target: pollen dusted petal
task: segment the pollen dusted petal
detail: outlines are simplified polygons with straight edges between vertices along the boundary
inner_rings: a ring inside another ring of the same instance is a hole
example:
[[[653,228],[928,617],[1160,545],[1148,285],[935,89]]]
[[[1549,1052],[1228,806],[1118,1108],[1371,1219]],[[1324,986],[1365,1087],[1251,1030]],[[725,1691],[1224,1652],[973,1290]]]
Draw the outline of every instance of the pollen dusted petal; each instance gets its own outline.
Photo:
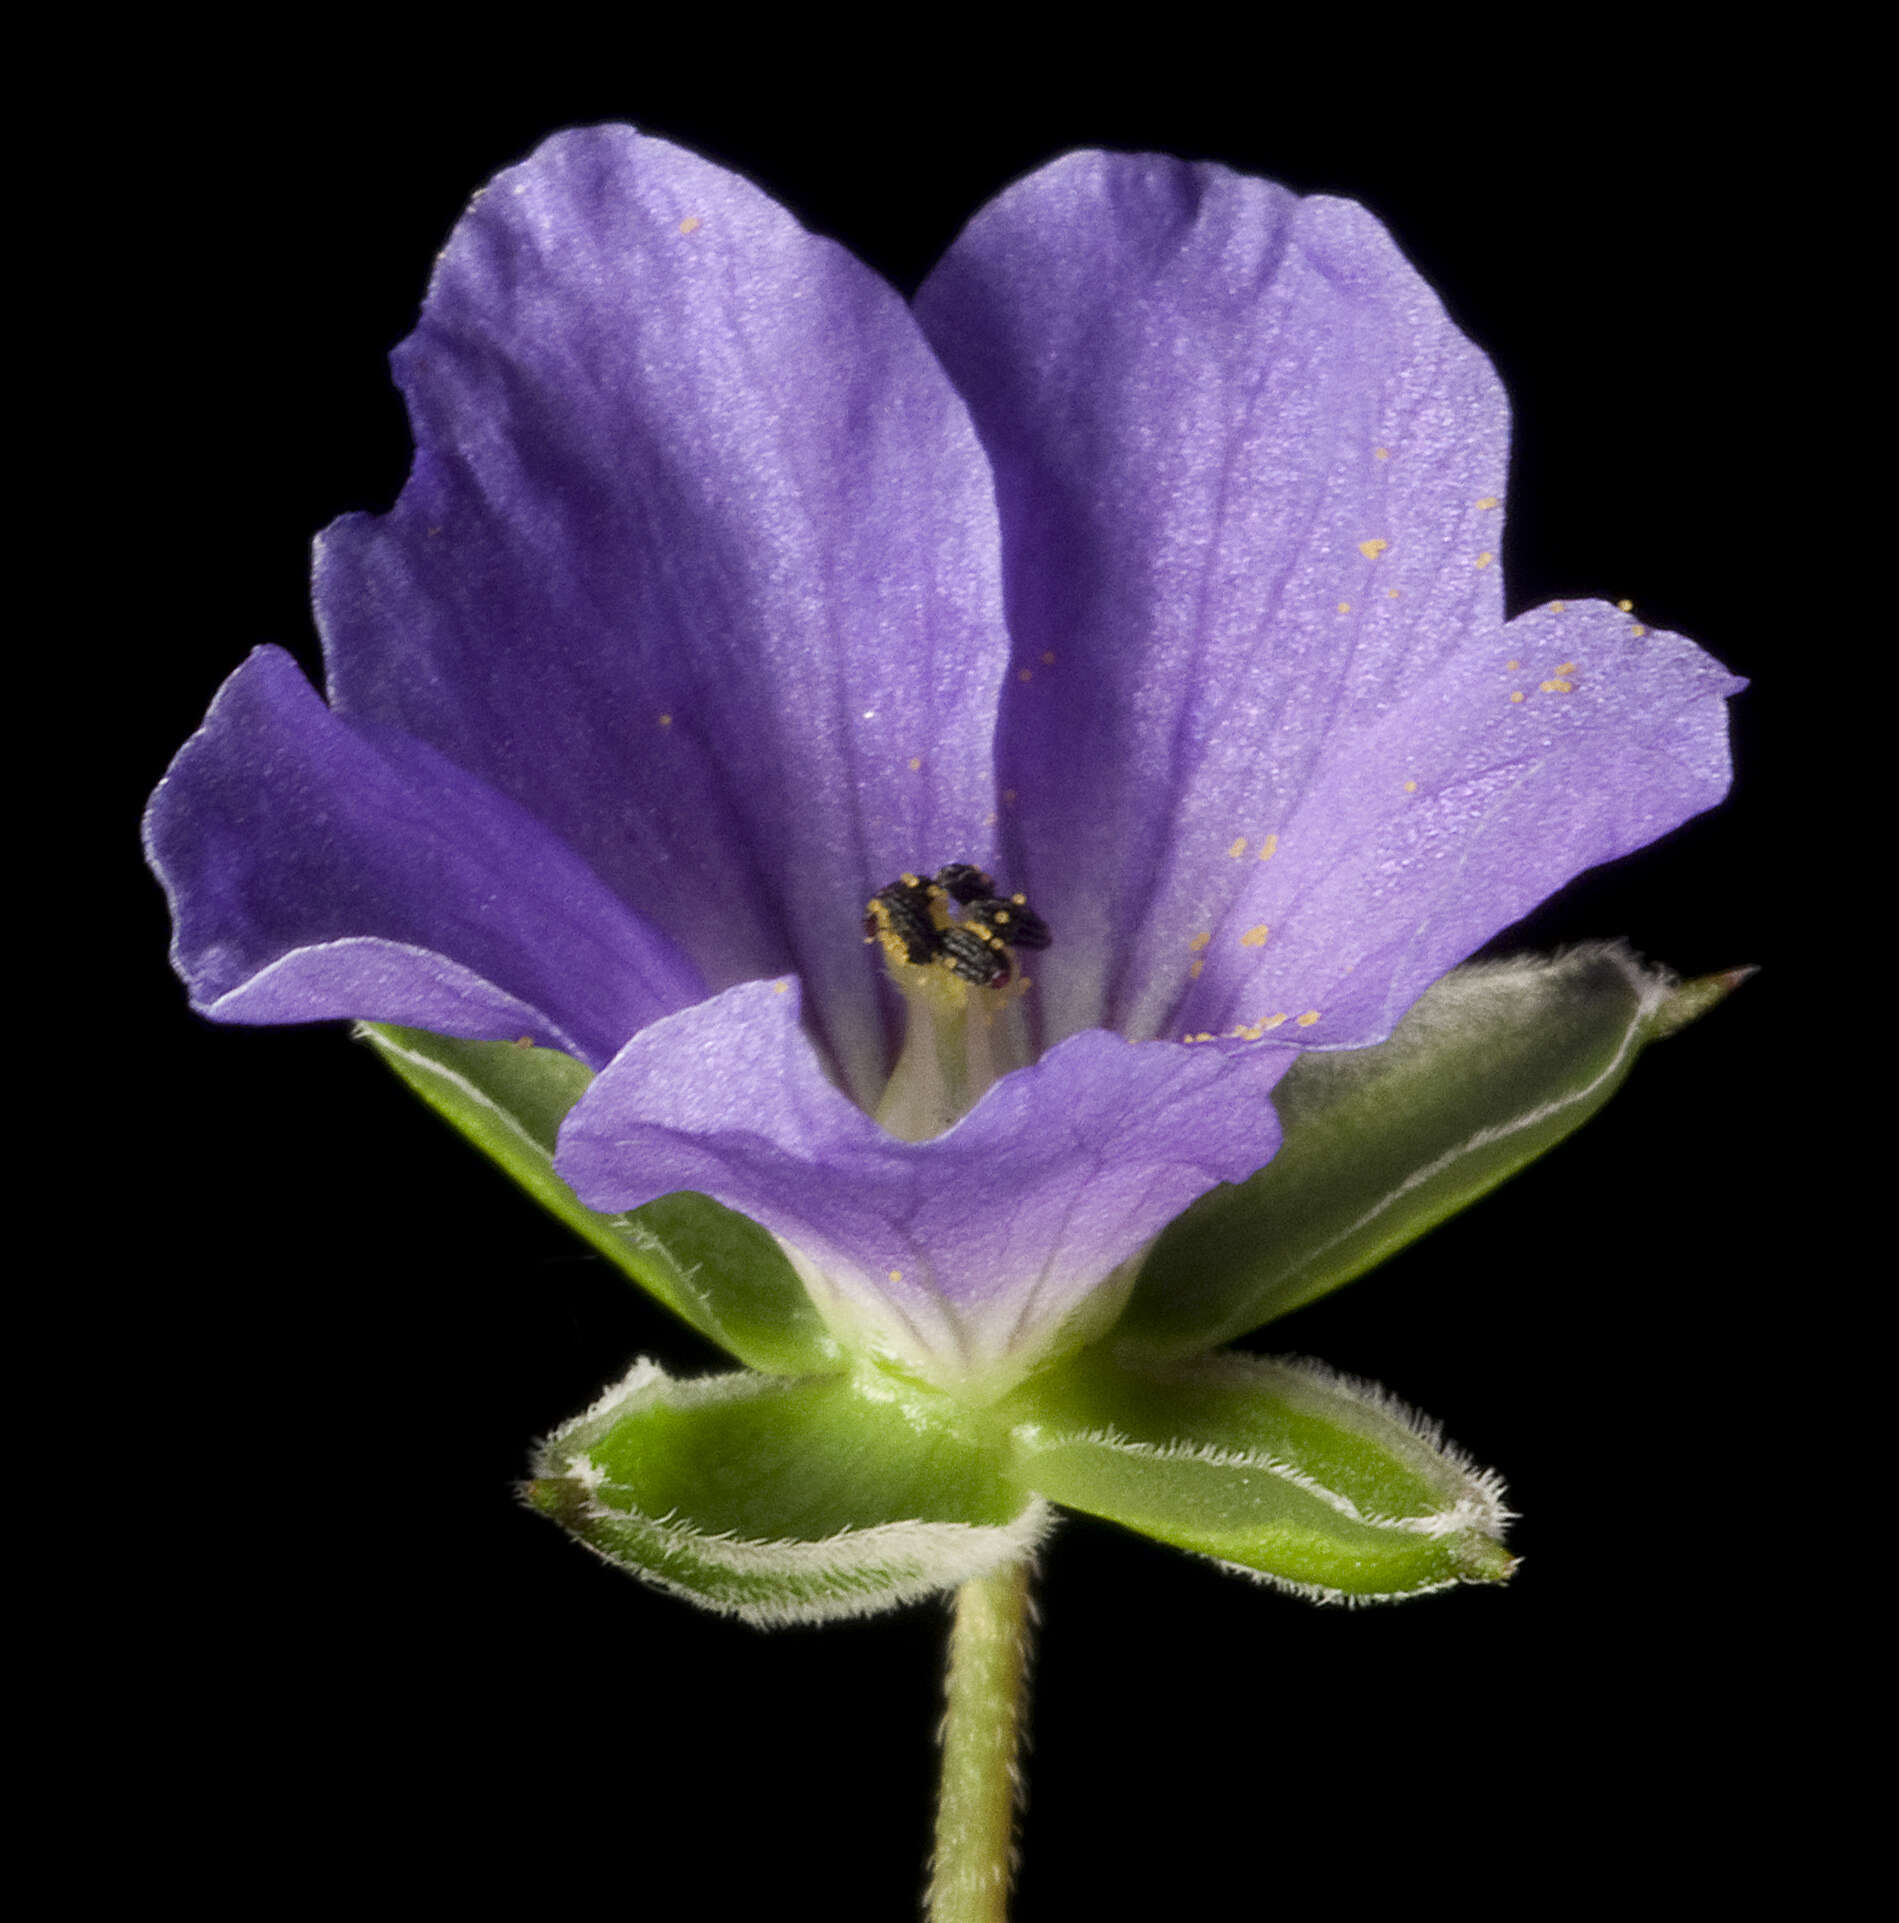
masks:
[[[978,213],[918,295],[917,316],[967,400],[995,467],[1016,652],[1056,651],[1064,677],[1004,689],[998,776],[1021,795],[1004,824],[1006,864],[1062,935],[1041,976],[1047,1038],[1104,1025],[1133,1036],[1228,1031],[1262,1004],[1325,1010],[1313,1040],[1339,1045],[1377,1040],[1423,987],[1582,868],[1638,847],[1718,800],[1726,787],[1724,697],[1739,684],[1687,642],[1582,624],[1579,648],[1550,650],[1505,627],[1497,551],[1508,439],[1506,402],[1493,372],[1369,212],[1355,205],[1164,157],[1078,153],[1029,176]],[[1512,654],[1550,664],[1576,656],[1577,679],[1512,702],[1488,665]],[[1181,964],[1181,944],[1211,924],[1217,937],[1197,978]],[[1583,720],[1590,644],[1603,676],[1594,718]],[[1265,828],[1264,860],[1245,860],[1237,826]],[[1263,923],[1274,932],[1259,954],[1232,938]]]

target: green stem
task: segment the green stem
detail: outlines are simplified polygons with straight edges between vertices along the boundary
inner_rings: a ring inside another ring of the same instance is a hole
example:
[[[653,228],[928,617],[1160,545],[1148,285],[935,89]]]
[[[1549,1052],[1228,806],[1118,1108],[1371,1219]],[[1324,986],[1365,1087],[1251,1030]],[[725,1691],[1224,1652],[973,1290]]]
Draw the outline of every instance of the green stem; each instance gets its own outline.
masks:
[[[963,1585],[956,1595],[941,1738],[942,1759],[932,1876],[927,1908],[929,1923],[1006,1923],[1014,1860],[1014,1826],[1021,1781],[1018,1759],[1026,1702],[1031,1620],[1031,1564],[1025,1560]]]

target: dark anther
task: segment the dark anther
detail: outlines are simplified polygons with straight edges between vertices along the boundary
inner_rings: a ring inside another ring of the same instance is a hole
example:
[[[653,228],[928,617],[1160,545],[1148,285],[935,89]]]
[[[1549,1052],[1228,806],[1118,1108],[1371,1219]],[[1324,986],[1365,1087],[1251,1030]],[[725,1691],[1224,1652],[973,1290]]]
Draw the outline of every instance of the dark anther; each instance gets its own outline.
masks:
[[[964,920],[980,926],[1012,947],[1030,950],[1047,949],[1053,938],[1047,925],[1019,896],[1007,899],[988,896],[967,903]]]
[[[954,924],[941,932],[939,937],[943,958],[952,971],[962,979],[983,986],[1001,986],[1008,981],[1012,968],[1005,948],[995,945],[976,929],[965,924]]]
[[[863,924],[867,939],[881,942],[890,956],[912,965],[941,964],[963,980],[985,986],[1005,986],[1016,972],[1011,949],[1038,950],[1049,947],[1052,935],[1046,923],[1029,908],[1024,895],[999,896],[992,876],[969,863],[944,865],[929,881],[909,872],[871,897]]]
[[[901,944],[906,962],[914,964],[928,963],[941,952],[940,935],[931,912],[931,887],[916,877],[907,875],[879,891],[869,902],[864,922],[866,937],[876,939],[888,933]]]
[[[966,905],[994,894],[994,880],[989,874],[970,864],[952,863],[941,868],[936,874],[935,881],[958,905]]]

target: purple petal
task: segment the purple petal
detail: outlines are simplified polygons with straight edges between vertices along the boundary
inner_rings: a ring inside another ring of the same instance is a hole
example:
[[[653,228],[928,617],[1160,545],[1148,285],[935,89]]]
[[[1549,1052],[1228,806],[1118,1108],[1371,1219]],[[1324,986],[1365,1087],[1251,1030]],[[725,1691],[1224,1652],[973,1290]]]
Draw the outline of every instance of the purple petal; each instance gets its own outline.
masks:
[[[146,821],[147,849],[173,904],[176,964],[199,1011],[223,1021],[265,1023],[347,1017],[398,1022],[476,1038],[531,1037],[599,1066],[637,1029],[706,992],[690,963],[606,891],[583,864],[519,807],[427,748],[385,729],[334,717],[281,650],[260,648],[232,675],[154,795]]]
[[[1329,742],[1301,807],[1270,863],[1252,862],[1198,958],[1206,963],[1177,1016],[1183,1032],[1255,1033],[1270,1025],[1309,1045],[1354,1046],[1383,1038],[1426,987],[1585,868],[1629,852],[1720,799],[1729,782],[1725,696],[1742,685],[1681,636],[1645,628],[1604,602],[1534,610],[1507,625],[1483,654],[1464,648],[1410,686],[1402,711]]]
[[[969,402],[996,468],[1015,662],[998,741],[1007,869],[1057,931],[1039,972],[1050,1037],[1104,1023],[1137,1037],[1314,1016],[1297,1040],[1346,1046],[1380,1039],[1422,987],[1583,867],[1635,848],[1719,799],[1726,786],[1724,671],[1680,639],[1609,630],[1599,609],[1503,626],[1499,565],[1508,411],[1494,373],[1367,212],[1210,167],[1151,157],[1076,154],[1034,175],[980,213],[919,294],[918,318]],[[1538,687],[1572,653],[1588,664],[1572,695],[1548,697]],[[1504,683],[1512,658],[1535,678]]]
[[[896,1141],[831,1085],[801,1028],[793,983],[749,983],[644,1030],[590,1087],[563,1127],[557,1167],[588,1205],[611,1212],[678,1189],[704,1190],[763,1223],[786,1244],[821,1304],[922,1373],[961,1380],[1025,1365],[1115,1268],[1191,1200],[1221,1180],[1239,1180],[1271,1159],[1280,1135],[1268,1094],[1295,1051],[1268,1047],[1228,1051],[1125,1042],[1101,1031],[1079,1035],[996,1084],[950,1132],[920,1144]]]
[[[966,413],[897,294],[834,244],[812,236],[750,184],[668,144],[612,126],[559,135],[478,197],[441,255],[419,327],[394,356],[419,451],[394,511],[338,521],[319,542],[316,591],[337,711],[399,726],[515,798],[579,853],[607,885],[682,943],[714,987],[795,968],[807,985],[816,1025],[859,1095],[871,1096],[887,1066],[873,960],[857,938],[866,898],[900,871],[991,855],[993,716],[1006,663],[992,482]]]

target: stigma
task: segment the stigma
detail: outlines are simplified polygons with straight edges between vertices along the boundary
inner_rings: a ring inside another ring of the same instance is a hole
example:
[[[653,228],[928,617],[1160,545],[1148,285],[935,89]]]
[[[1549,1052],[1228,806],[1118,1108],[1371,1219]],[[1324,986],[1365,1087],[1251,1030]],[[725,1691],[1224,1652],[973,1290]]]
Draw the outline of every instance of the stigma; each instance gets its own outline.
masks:
[[[999,1076],[1029,1060],[1028,1030],[1018,1002],[1030,984],[1017,953],[1048,948],[1052,933],[1021,894],[1004,894],[988,873],[968,863],[950,863],[928,878],[907,871],[870,898],[864,920],[865,940],[882,947],[889,975],[906,1000],[905,1041],[875,1118],[892,1134],[909,1141],[927,1139],[951,1127]]]

